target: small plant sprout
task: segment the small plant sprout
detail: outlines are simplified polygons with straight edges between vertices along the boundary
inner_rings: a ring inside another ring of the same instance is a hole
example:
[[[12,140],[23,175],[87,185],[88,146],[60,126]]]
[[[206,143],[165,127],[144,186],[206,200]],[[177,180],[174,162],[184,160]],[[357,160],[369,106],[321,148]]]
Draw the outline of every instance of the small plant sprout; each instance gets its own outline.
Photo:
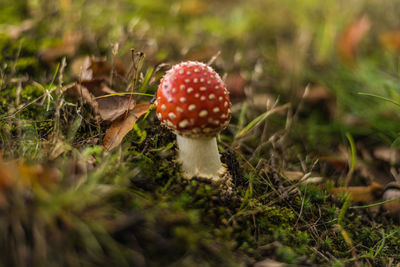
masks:
[[[231,117],[229,94],[220,76],[210,67],[203,63],[190,61],[188,62],[183,62],[174,66],[166,73],[161,82],[158,89],[156,102],[157,108],[157,117],[161,122],[176,133],[178,149],[178,160],[182,165],[183,175],[188,178],[196,177],[210,179],[217,182],[227,170],[221,162],[216,140],[216,135],[228,125]]]

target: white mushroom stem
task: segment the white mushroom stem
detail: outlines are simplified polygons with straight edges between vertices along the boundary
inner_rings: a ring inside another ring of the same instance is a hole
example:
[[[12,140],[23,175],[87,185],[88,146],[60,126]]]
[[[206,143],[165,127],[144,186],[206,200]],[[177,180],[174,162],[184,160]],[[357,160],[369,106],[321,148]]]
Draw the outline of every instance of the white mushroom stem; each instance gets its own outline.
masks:
[[[215,137],[209,137],[193,138],[177,135],[177,144],[179,149],[178,154],[178,159],[182,166],[183,173],[186,178],[198,177],[210,179],[215,181],[220,179],[221,175],[225,172],[225,167],[222,165]]]

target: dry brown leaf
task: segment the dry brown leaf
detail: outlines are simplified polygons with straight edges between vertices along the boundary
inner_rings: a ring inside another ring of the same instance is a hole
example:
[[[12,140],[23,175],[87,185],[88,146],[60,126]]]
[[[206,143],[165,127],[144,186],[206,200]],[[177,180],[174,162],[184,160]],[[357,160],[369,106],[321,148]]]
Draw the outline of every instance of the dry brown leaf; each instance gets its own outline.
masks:
[[[112,123],[111,127],[107,130],[105,136],[103,140],[103,147],[106,152],[118,146],[122,141],[125,136],[132,130],[133,126],[139,118],[147,112],[152,105],[149,103],[141,103],[143,104],[138,104],[128,113],[126,117],[122,117]]]
[[[384,33],[379,37],[380,41],[383,46],[384,47],[389,50],[400,52],[400,32],[399,30],[397,31],[393,31]]]
[[[95,79],[88,81],[83,81],[70,89],[69,91],[69,95],[77,98],[82,97],[94,110],[98,115],[99,113],[101,119],[105,121],[114,121],[129,110],[132,110],[135,106],[135,102],[132,96],[126,95],[119,95],[105,96],[107,95],[116,93],[114,90],[110,89],[102,79]]]
[[[369,202],[374,201],[380,198],[383,192],[384,188],[383,186],[375,182],[372,182],[371,185],[367,186],[360,186],[340,187],[332,189],[331,193],[336,196],[340,196],[343,193],[348,193],[351,200],[351,201],[358,202]]]
[[[102,98],[100,98],[96,100],[98,104],[98,109],[101,119],[107,121],[113,121],[120,117],[122,115],[128,110],[130,110],[134,109],[135,105],[135,103],[132,97],[126,96],[121,96],[115,95],[117,96],[109,96]]]
[[[103,96],[109,94],[115,94],[116,92],[107,86],[106,82],[102,79],[90,79],[92,80],[81,81],[80,84],[87,88],[90,94],[91,94],[95,97],[98,97]]]
[[[369,31],[371,26],[371,22],[368,16],[365,15],[349,24],[341,34],[338,41],[337,47],[340,59],[346,63],[353,63],[355,59],[357,49],[361,41]]]

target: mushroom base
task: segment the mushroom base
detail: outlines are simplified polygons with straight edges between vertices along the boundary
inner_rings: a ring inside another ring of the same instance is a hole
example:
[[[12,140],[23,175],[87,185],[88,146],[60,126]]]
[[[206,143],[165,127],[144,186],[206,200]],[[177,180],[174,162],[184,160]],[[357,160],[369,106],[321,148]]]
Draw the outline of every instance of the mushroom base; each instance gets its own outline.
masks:
[[[198,138],[193,138],[177,135],[177,144],[179,149],[178,154],[178,159],[182,166],[182,170],[185,177],[188,178],[196,177],[210,179],[214,181],[219,180],[222,174],[224,174],[226,170],[221,162],[216,140],[216,137]]]

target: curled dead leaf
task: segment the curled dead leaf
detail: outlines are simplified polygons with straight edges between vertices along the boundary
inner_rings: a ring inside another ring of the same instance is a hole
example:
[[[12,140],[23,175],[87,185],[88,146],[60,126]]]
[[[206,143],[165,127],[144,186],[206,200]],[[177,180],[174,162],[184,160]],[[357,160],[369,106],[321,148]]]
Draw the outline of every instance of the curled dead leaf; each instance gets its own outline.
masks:
[[[133,98],[129,98],[129,96],[122,96],[116,95],[114,96],[109,96],[102,98],[96,99],[96,100],[98,104],[98,109],[101,119],[107,121],[113,121],[120,117],[122,115],[128,110],[132,110],[135,106],[135,102],[134,102]]]
[[[332,189],[331,193],[336,196],[339,196],[344,193],[348,193],[351,201],[358,202],[369,202],[378,200],[382,195],[384,188],[383,186],[375,182],[372,182],[371,185],[367,186],[357,186],[343,187],[339,187]]]
[[[77,83],[74,87],[69,88],[68,92],[70,96],[77,98],[81,98],[90,105],[103,121],[113,121],[117,119],[125,113],[135,107],[135,102],[132,96],[126,95],[109,95],[112,94],[116,94],[117,92],[108,87],[105,82],[101,79],[95,79],[88,81],[82,81],[81,83]]]
[[[140,104],[137,104],[127,115],[120,118],[112,123],[110,128],[107,130],[103,140],[103,147],[105,151],[111,150],[119,145],[122,141],[125,136],[132,130],[133,126],[139,118],[147,112],[152,105],[149,103],[144,103]]]

